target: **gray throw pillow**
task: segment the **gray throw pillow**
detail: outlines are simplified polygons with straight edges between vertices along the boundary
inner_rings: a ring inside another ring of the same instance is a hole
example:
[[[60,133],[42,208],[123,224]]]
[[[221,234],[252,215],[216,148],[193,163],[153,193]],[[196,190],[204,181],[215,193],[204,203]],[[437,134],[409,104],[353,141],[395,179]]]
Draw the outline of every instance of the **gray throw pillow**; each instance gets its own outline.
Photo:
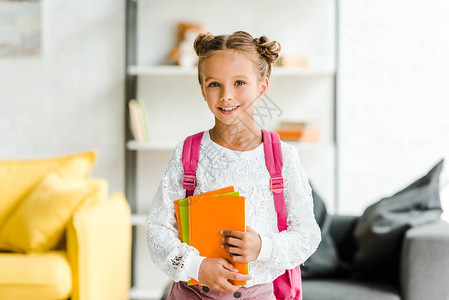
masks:
[[[320,228],[322,240],[314,254],[301,266],[301,273],[303,278],[314,278],[330,276],[336,272],[339,266],[339,260],[336,247],[330,234],[330,230],[329,229],[331,221],[331,217],[327,212],[325,204],[319,195],[315,191],[315,190],[311,184],[312,189],[312,193],[314,208],[314,213],[316,221]]]
[[[439,178],[443,165],[444,159],[441,159],[427,174],[393,196],[382,199],[368,207],[357,222],[354,232],[357,248],[354,259],[354,270],[358,272],[359,276],[386,282],[398,283],[399,275],[400,251],[403,237],[406,231],[412,227],[439,220],[442,212],[439,193]]]

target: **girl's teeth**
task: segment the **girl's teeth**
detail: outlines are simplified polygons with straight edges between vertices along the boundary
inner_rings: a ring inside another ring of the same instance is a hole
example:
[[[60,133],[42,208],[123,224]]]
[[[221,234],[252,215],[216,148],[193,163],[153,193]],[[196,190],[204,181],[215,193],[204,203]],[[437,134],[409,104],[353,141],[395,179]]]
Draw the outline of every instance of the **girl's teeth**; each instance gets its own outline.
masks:
[[[221,108],[222,110],[229,111],[236,109],[238,107],[233,107],[229,108]]]

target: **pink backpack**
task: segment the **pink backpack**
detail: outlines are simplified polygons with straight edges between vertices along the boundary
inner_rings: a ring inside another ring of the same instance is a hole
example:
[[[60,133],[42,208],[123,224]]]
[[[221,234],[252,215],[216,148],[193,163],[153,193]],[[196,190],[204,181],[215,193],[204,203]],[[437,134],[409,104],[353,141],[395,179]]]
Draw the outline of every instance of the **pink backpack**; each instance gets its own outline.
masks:
[[[282,170],[283,160],[279,135],[274,132],[270,132],[262,130],[266,165],[271,177],[271,188],[273,192],[278,223],[278,230],[282,231],[287,229],[287,216],[284,198],[284,184],[282,174]],[[202,136],[204,132],[200,132],[186,138],[184,144],[182,158],[182,162],[184,170],[183,182],[183,186],[186,190],[186,197],[193,195],[196,184],[196,170],[199,159],[200,147]],[[302,286],[300,266],[298,265],[296,268],[286,270],[284,274],[275,279],[273,283],[276,299],[281,300],[302,300]]]

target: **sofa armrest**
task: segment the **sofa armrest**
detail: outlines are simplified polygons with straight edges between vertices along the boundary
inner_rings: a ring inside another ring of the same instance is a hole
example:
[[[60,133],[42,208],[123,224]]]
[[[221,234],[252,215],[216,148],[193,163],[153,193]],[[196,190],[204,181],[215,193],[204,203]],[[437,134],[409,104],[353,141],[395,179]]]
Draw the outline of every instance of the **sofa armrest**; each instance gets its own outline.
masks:
[[[92,207],[75,213],[67,229],[67,244],[68,256],[72,267],[73,285],[72,300],[120,300],[129,299],[128,295],[130,286],[131,258],[131,233],[130,208],[123,194],[118,192],[108,200]]]
[[[408,230],[404,238],[401,259],[401,289],[405,300],[419,300],[423,299],[444,300],[449,299],[449,224],[441,220],[436,222],[416,227]]]

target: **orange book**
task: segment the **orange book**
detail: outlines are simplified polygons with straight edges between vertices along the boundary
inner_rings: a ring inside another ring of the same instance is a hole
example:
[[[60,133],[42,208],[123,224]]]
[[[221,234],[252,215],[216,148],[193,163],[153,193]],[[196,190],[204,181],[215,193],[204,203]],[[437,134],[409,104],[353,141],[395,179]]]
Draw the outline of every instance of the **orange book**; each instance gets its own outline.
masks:
[[[286,130],[280,129],[276,131],[279,135],[282,140],[299,140],[302,136],[304,132],[302,131],[304,130]]]
[[[246,232],[245,215],[245,198],[240,196],[221,196],[205,195],[197,198],[189,197],[189,244],[197,249],[201,255],[210,258],[216,258],[221,257],[231,262],[238,271],[242,274],[248,274],[248,263],[234,262],[227,253],[225,249],[221,248],[223,235],[221,233],[222,230],[234,230]],[[235,285],[243,286],[247,281],[238,281],[230,280]],[[203,284],[193,279],[190,279],[189,284]]]
[[[181,241],[189,244],[188,239],[188,232],[183,233],[182,228],[188,228],[189,221],[188,210],[188,199],[187,198],[174,201],[174,205],[178,226],[179,234],[180,232]],[[200,194],[193,196],[191,196],[194,202],[200,197],[210,195],[214,195],[223,194],[227,193],[234,192],[234,188],[235,187],[231,186],[226,187]]]

